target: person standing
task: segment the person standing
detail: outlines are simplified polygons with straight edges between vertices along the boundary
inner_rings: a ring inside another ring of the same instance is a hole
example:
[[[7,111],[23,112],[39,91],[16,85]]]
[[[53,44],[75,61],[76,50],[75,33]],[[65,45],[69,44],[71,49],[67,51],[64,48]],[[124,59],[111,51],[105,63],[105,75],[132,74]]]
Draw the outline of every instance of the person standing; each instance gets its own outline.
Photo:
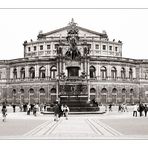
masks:
[[[37,107],[38,107],[36,103],[33,108],[33,115],[36,116],[37,114]]]
[[[27,115],[30,115],[31,108],[29,104],[27,104]]]
[[[6,121],[7,111],[6,105],[3,105],[2,107],[2,111],[1,109],[3,118],[2,121],[5,122]]]
[[[64,105],[63,109],[64,115],[66,118],[67,121],[68,119],[68,115],[69,111],[70,111],[68,106],[66,105]]]
[[[142,103],[140,103],[139,106],[139,111],[140,117],[143,116],[144,107]]]
[[[136,103],[133,107],[133,118],[134,116],[137,117],[138,105]]]
[[[59,118],[63,116],[63,109],[64,107],[62,103],[60,106],[59,104],[59,112],[60,110],[59,114]]]
[[[14,104],[12,104],[13,110],[13,112],[16,112],[16,105]]]
[[[145,117],[147,117],[147,113],[148,109],[147,105],[145,103],[144,109]]]

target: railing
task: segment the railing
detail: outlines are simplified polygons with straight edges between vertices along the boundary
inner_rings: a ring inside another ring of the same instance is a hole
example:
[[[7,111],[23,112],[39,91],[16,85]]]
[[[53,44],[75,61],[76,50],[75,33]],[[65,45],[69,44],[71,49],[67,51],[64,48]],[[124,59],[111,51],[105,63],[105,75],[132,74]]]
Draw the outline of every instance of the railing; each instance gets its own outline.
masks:
[[[19,82],[17,83],[24,82],[40,82],[44,81],[42,82],[51,81],[59,81],[63,82],[61,81],[68,82],[78,82],[82,81],[80,82],[88,81],[103,82],[110,82],[125,83],[134,83],[143,82],[147,83],[148,81],[148,79],[144,79],[140,78],[142,79],[132,78],[133,79],[125,78],[119,78],[121,77],[116,78],[112,78],[108,77],[106,78],[96,77],[88,79],[87,78],[77,77],[65,77],[64,79],[60,79],[58,80],[55,78],[47,77],[43,78],[39,78],[35,77],[37,78],[28,78],[22,79],[24,78],[10,79],[1,79],[0,81],[1,83],[5,82],[12,83]]]

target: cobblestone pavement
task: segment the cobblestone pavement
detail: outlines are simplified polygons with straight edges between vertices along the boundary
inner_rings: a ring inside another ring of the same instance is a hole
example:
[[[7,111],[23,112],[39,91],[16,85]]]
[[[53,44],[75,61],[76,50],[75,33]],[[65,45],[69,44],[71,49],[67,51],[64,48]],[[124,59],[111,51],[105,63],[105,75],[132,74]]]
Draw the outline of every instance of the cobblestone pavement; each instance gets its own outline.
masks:
[[[44,115],[38,114],[35,118],[32,114],[28,116],[23,112],[9,113],[7,117],[7,120],[4,124],[1,119],[0,124],[0,139],[148,139],[148,127],[147,125],[148,121],[148,117],[132,117],[132,113],[131,111],[127,112],[120,112],[115,111],[111,112],[107,112],[107,113],[102,115],[102,114],[95,115],[91,114],[87,115],[70,115],[67,121],[64,117],[61,117],[59,121],[54,121],[54,119],[53,115]]]

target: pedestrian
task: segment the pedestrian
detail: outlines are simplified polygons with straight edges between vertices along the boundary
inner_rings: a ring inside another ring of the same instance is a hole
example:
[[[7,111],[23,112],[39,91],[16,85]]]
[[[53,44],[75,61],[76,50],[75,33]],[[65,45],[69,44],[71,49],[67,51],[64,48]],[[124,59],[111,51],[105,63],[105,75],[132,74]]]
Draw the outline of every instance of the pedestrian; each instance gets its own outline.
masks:
[[[123,112],[126,112],[124,111],[128,112],[128,109],[126,104],[123,104]]]
[[[44,104],[44,111],[46,111],[46,106],[48,105]]]
[[[59,105],[59,118],[63,116],[63,108],[64,108],[63,104],[61,105]]]
[[[33,108],[33,115],[36,116],[37,114],[37,104],[35,104]]]
[[[3,105],[2,107],[2,111],[1,109],[3,118],[2,121],[5,122],[6,121],[7,111],[6,105]]]
[[[58,121],[59,119],[59,115],[60,111],[59,104],[57,102],[53,108],[54,114],[54,121]]]
[[[66,105],[64,105],[63,110],[64,115],[66,118],[67,121],[68,119],[68,115],[69,111],[70,111],[68,106]]]
[[[139,106],[138,110],[141,118],[142,115],[143,116],[144,107],[142,103],[140,103]]]
[[[147,113],[148,109],[147,105],[145,103],[144,109],[145,117],[147,117]]]
[[[13,112],[16,112],[16,105],[14,104],[12,104],[13,110]]]
[[[109,111],[112,111],[112,104],[109,104]]]
[[[118,112],[122,111],[122,107],[120,103],[119,105],[118,110]]]
[[[22,112],[22,108],[23,110],[22,105],[21,103],[19,104],[20,112]]]
[[[30,115],[31,108],[29,104],[27,104],[27,115]]]
[[[138,105],[136,103],[133,107],[133,118],[134,116],[137,117]]]

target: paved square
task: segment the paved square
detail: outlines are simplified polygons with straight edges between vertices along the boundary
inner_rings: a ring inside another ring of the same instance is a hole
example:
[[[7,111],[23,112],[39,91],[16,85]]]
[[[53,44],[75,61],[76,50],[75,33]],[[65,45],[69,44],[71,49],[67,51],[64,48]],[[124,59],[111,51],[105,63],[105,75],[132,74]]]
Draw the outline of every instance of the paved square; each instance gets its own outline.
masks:
[[[9,112],[7,117],[7,121],[5,122],[0,121],[0,139],[148,139],[148,127],[147,125],[148,121],[148,117],[143,117],[145,116],[139,117],[132,117],[132,110],[129,110],[129,112],[118,112],[117,109],[112,112],[108,112],[104,114],[94,114],[82,115],[84,114],[78,115],[69,115],[68,121],[64,118],[66,117],[61,117],[59,121],[54,121],[54,117],[53,114],[47,115],[38,114],[36,117],[31,114],[32,115],[28,115],[24,112],[20,112],[18,111],[15,113]]]

